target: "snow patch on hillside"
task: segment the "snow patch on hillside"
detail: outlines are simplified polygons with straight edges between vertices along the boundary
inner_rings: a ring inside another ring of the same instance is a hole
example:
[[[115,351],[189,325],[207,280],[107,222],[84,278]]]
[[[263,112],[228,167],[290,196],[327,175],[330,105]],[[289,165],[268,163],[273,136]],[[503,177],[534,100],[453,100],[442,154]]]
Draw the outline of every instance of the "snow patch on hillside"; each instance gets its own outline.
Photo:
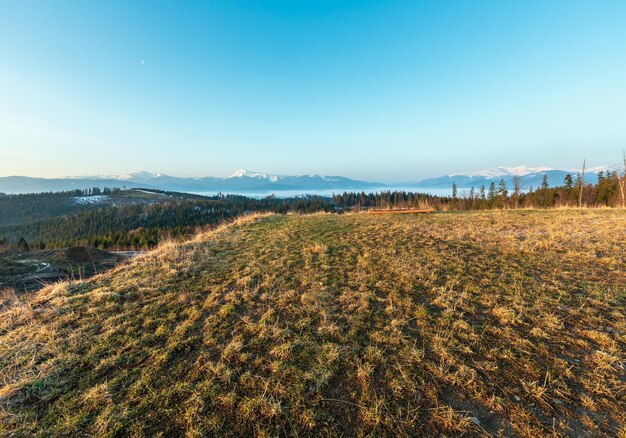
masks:
[[[104,203],[108,202],[110,199],[110,197],[106,195],[93,195],[89,196],[73,197],[74,203],[81,205],[90,205]]]

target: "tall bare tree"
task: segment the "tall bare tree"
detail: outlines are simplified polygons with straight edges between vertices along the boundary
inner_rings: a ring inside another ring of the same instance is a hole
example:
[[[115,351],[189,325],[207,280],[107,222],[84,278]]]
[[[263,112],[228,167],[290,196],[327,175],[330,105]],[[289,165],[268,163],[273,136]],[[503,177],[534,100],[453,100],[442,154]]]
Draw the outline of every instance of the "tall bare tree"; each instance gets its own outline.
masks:
[[[583,161],[582,176],[580,182],[579,202],[579,208],[582,207],[582,203],[584,184],[585,184],[584,179],[585,175],[586,159]]]
[[[514,208],[517,209],[518,207],[520,191],[521,191],[520,184],[520,179],[518,175],[514,175],[513,178],[513,183],[514,203]]]
[[[626,208],[626,150],[623,153],[623,168],[621,174],[619,170],[616,171],[617,178],[622,202],[622,208]]]

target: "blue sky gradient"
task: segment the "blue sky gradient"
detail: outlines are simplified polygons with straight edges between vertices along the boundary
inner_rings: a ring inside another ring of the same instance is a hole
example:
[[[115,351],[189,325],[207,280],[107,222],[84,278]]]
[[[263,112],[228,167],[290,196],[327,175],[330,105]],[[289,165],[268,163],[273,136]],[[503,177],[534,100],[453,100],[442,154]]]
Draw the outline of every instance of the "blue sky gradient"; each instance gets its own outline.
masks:
[[[592,166],[617,162],[626,143],[626,1],[344,1],[84,2],[22,0],[0,2],[0,175],[48,176],[112,174],[138,170],[158,171],[179,176],[226,176],[239,167],[279,174],[325,173],[386,182],[415,180],[443,174],[503,165],[578,166],[584,157]]]

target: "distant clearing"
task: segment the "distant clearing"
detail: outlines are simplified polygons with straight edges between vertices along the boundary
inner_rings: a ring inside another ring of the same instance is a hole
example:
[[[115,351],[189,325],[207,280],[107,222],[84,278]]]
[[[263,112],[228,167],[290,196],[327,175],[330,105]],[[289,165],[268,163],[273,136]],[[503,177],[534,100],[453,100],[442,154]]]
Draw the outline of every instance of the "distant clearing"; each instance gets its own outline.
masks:
[[[6,297],[0,310],[0,435],[195,436],[309,436],[624,436],[626,432],[626,210],[564,210],[560,211],[504,211],[418,215],[275,215],[247,218],[183,244],[169,243],[89,281],[48,287],[27,300]]]

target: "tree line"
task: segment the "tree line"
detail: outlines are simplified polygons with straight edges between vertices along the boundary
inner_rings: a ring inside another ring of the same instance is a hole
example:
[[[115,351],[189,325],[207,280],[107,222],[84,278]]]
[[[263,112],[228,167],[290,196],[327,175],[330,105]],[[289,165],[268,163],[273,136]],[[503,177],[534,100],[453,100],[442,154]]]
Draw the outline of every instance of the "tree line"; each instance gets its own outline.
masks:
[[[489,186],[472,187],[460,194],[457,185],[453,184],[450,196],[440,196],[400,191],[390,191],[371,194],[352,192],[332,195],[332,205],[343,211],[357,211],[365,209],[416,208],[431,208],[435,210],[475,210],[529,208],[588,207],[626,207],[626,184],[625,177],[617,171],[598,172],[598,179],[596,183],[585,183],[581,175],[573,176],[567,173],[561,186],[549,187],[547,175],[544,175],[541,185],[535,189],[531,187],[528,191],[522,190],[518,178],[514,178],[512,187],[508,187],[504,179],[500,179],[498,184],[492,182]]]

